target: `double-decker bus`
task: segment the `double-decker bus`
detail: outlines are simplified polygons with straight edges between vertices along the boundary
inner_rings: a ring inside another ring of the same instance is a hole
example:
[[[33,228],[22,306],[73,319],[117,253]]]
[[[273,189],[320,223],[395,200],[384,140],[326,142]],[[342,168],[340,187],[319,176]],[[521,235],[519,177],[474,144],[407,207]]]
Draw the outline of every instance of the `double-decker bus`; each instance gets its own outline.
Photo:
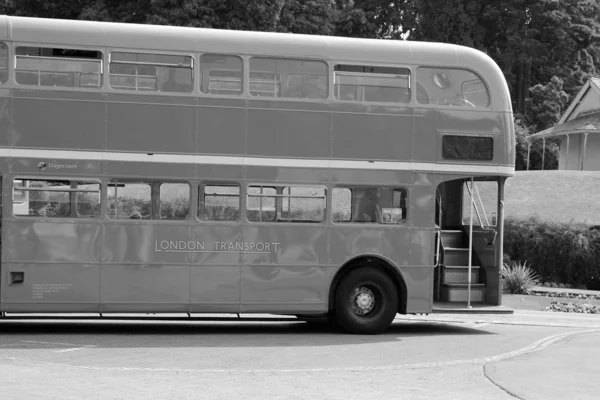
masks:
[[[509,91],[500,69],[486,54],[457,45],[78,21],[49,20],[2,16],[0,22],[0,169],[2,184],[0,311],[4,317],[32,314],[78,313],[82,315],[248,313],[295,315],[302,319],[325,317],[347,332],[380,334],[398,314],[431,313],[435,302],[501,304],[499,269],[502,262],[503,196],[505,178],[514,175],[515,139]]]

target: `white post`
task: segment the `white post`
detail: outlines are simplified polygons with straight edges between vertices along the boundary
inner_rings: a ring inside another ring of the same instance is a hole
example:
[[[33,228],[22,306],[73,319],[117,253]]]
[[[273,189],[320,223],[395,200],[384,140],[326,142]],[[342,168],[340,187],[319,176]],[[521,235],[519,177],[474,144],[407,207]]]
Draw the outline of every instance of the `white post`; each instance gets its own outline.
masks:
[[[566,138],[567,136],[567,138],[566,156],[565,157],[565,170],[568,170],[569,151],[570,143],[570,137],[567,133]]]
[[[590,133],[586,132],[584,134],[583,150],[582,151],[581,165],[580,170],[583,171],[584,169],[584,163],[586,151],[587,142],[588,134]]]
[[[528,172],[529,168],[530,156],[531,143],[532,142],[528,141],[528,145],[527,158],[527,164],[526,169]]]
[[[473,220],[473,207],[474,203],[473,190],[473,177],[471,177],[470,205],[470,220],[469,239],[469,243],[468,266],[468,301],[467,308],[471,308],[471,283],[472,261],[472,254]]]
[[[542,164],[542,170],[544,170],[545,158],[545,138],[543,138],[543,147]]]

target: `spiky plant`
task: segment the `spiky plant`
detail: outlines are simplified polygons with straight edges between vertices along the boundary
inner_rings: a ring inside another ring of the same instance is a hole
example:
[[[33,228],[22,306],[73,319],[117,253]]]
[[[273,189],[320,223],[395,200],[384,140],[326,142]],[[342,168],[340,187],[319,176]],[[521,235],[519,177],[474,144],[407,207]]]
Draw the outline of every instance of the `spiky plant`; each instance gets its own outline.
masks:
[[[509,263],[505,263],[501,269],[501,275],[503,283],[503,292],[509,294],[530,294],[532,288],[536,285],[537,275],[532,269],[527,266],[527,262],[522,263],[518,262]]]

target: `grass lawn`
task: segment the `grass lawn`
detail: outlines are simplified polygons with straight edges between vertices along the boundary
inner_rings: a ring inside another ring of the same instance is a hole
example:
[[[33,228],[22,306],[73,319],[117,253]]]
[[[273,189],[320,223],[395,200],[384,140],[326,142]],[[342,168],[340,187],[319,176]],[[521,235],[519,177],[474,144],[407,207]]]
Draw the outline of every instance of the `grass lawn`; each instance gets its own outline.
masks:
[[[600,172],[588,171],[517,171],[516,176],[507,180],[505,194],[505,211],[506,217],[513,217],[525,219],[537,214],[541,219],[562,222],[572,221],[593,224],[600,224]]]
[[[553,302],[580,304],[591,304],[600,306],[600,300],[577,299],[563,298],[524,295],[516,295],[502,294],[502,305],[515,310],[524,310],[543,311]]]

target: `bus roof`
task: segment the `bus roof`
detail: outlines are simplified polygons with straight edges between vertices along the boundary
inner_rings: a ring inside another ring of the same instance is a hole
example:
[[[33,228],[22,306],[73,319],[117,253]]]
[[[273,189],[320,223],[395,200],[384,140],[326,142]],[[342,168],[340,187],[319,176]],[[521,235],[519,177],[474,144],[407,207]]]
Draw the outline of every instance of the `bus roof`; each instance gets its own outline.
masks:
[[[280,55],[342,60],[365,60],[388,63],[427,64],[431,63],[452,66],[468,65],[476,69],[478,64],[489,68],[489,63],[493,61],[479,51],[466,47],[451,44],[393,40],[364,39],[281,33],[242,31],[152,25],[32,18],[24,17],[0,16],[0,39],[45,44],[69,44],[75,46],[92,46],[187,52],[209,52],[258,55]]]
[[[144,51],[194,53],[200,52],[211,53],[297,57],[352,62],[363,62],[400,65],[424,65],[467,68],[479,73],[490,86],[490,90],[498,94],[504,92],[507,96],[501,101],[503,109],[511,109],[507,84],[502,72],[495,62],[483,52],[468,47],[450,44],[412,41],[349,38],[341,37],[265,32],[242,31],[123,23],[49,19],[7,16],[0,16],[0,40],[6,40],[43,45],[67,45],[71,46],[146,50]]]

